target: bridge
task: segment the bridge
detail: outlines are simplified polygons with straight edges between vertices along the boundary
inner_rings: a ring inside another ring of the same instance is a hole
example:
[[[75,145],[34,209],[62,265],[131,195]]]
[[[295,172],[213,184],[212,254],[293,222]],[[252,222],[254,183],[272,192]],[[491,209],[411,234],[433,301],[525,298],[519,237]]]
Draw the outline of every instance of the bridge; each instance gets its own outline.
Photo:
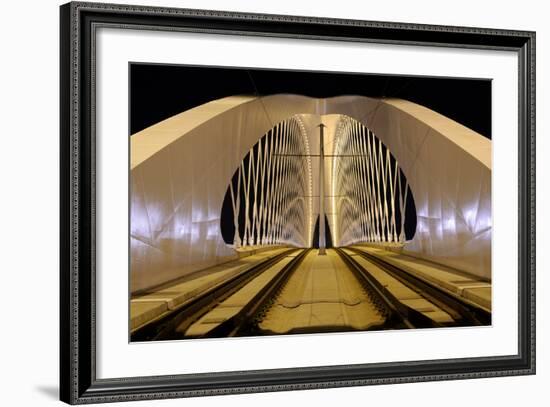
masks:
[[[484,325],[491,324],[491,141],[458,123],[427,108],[405,100],[347,96],[320,99],[297,95],[231,96],[184,111],[131,136],[130,329],[132,340],[148,340],[431,327]]]

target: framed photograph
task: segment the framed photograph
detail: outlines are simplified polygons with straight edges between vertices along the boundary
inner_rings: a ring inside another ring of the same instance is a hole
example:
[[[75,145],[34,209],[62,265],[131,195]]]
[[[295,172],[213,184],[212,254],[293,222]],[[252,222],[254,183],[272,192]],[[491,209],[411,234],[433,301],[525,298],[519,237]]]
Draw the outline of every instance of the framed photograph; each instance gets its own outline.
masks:
[[[472,378],[535,373],[535,33],[504,30],[73,2],[61,6],[61,278],[61,400],[71,404]]]

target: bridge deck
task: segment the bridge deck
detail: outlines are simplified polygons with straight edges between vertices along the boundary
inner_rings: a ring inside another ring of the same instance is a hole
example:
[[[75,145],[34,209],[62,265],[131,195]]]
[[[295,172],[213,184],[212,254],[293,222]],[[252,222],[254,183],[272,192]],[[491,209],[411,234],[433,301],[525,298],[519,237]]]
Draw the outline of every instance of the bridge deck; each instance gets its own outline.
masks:
[[[352,247],[361,250],[410,273],[430,283],[440,287],[489,311],[491,310],[491,301],[492,287],[490,281],[465,273],[428,261],[409,256],[408,255],[367,245],[357,245]]]
[[[252,252],[246,257],[203,270],[178,281],[133,297],[130,302],[131,310],[131,335],[136,340],[145,340],[280,334],[454,326],[489,325],[491,320],[491,283],[468,274],[392,251],[366,245],[357,245],[346,248],[328,249],[325,256],[319,255],[317,250],[299,250],[282,247]]]

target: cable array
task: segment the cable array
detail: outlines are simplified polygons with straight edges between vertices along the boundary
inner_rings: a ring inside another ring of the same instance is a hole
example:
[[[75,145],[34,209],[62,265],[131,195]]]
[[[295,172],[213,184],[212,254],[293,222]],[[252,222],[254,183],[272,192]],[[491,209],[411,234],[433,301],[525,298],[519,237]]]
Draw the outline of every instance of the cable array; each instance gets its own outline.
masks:
[[[332,159],[332,205],[333,209],[331,221],[335,246],[345,246],[361,242],[405,242],[405,216],[409,189],[408,183],[397,162],[390,152],[370,130],[359,122],[347,116],[342,116],[337,128],[335,136],[334,155]]]
[[[234,175],[229,187],[234,231],[233,240],[234,247],[279,244],[285,244],[301,247],[308,247],[312,246],[313,232],[312,174],[310,152],[305,128],[298,115],[277,124],[270,130],[251,148]]]

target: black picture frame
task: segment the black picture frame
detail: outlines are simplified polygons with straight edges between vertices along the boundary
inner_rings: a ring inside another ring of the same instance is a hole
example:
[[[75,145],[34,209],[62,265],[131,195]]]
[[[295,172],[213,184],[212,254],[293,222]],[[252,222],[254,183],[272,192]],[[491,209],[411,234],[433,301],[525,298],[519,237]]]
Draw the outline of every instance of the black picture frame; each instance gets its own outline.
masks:
[[[516,375],[535,374],[535,32],[350,20],[120,5],[73,2],[60,6],[60,185],[60,399],[72,404],[290,390]],[[95,258],[95,59],[94,38],[96,27],[113,26],[136,30],[178,30],[190,32],[399,44],[492,50],[517,51],[519,63],[519,155],[518,296],[519,302],[518,353],[513,355],[424,361],[379,363],[197,374],[104,379],[96,379]]]

